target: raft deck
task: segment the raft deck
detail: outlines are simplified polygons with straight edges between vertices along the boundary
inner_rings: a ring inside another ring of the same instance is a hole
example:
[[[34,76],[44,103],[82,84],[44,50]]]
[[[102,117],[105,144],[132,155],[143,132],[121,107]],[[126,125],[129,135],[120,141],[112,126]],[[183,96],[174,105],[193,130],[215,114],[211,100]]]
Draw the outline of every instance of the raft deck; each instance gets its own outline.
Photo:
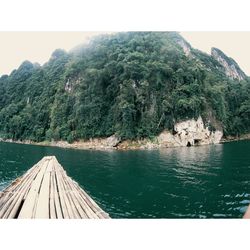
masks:
[[[58,162],[55,156],[46,156],[25,173],[22,177],[18,178],[0,194],[0,218],[9,219],[7,218],[29,219],[33,218],[56,219],[73,219],[92,218],[99,219],[110,218],[108,214],[102,210],[86,192],[74,181],[68,176],[63,168]]]

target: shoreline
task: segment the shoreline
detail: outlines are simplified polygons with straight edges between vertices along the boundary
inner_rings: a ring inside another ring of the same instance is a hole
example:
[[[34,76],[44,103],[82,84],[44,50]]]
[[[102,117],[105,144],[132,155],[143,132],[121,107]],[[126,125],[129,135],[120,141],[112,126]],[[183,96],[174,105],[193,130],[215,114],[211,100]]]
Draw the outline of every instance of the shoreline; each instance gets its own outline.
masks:
[[[114,146],[105,145],[103,142],[104,139],[97,138],[86,141],[82,140],[76,141],[72,143],[68,143],[67,141],[49,141],[37,142],[26,140],[21,141],[19,140],[15,141],[11,139],[4,139],[0,138],[0,142],[14,143],[18,144],[42,146],[56,147],[68,149],[87,150],[98,150],[105,151],[116,150],[120,151],[133,150],[147,150],[167,148],[177,148],[175,147],[167,147],[154,141],[149,139],[145,139],[136,141],[123,141],[118,143]],[[235,137],[229,136],[225,138],[222,138],[219,144],[229,143],[229,142],[246,140],[250,140],[250,133],[243,135]],[[209,145],[208,143],[204,145]],[[202,146],[201,144],[197,146]]]
[[[222,138],[220,142],[221,143],[226,143],[235,141],[250,140],[250,133],[247,134],[246,134],[239,136],[229,136],[225,138]]]

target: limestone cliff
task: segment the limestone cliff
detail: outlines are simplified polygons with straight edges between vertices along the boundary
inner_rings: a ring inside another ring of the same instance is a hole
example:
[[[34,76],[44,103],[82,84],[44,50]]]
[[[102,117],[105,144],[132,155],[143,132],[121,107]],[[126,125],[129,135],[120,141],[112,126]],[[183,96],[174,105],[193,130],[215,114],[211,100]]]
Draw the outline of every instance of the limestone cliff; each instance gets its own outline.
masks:
[[[158,137],[158,141],[161,147],[166,147],[190,146],[198,145],[215,144],[219,143],[223,135],[222,131],[217,131],[213,132],[209,131],[208,127],[205,127],[203,121],[201,117],[200,117],[196,120],[194,119],[188,120],[175,124],[174,128],[174,132],[172,133],[168,131],[163,131]]]
[[[191,46],[183,39],[181,39],[176,42],[180,45],[184,52],[186,56],[190,56],[191,54]]]
[[[71,79],[73,78],[68,78],[66,83],[65,84],[64,90],[69,93],[72,92],[72,91],[76,85],[78,85],[82,79],[78,77],[79,78],[75,78]]]
[[[180,46],[186,56],[191,57],[193,57],[191,51],[192,47],[191,46],[184,38],[179,35],[177,35],[173,37],[174,41]]]
[[[245,73],[241,70],[239,66],[233,59],[228,57],[220,50],[216,48],[212,48],[211,50],[211,54],[213,58],[217,60],[223,67],[226,75],[231,78],[234,79],[238,80],[242,80],[246,77]]]

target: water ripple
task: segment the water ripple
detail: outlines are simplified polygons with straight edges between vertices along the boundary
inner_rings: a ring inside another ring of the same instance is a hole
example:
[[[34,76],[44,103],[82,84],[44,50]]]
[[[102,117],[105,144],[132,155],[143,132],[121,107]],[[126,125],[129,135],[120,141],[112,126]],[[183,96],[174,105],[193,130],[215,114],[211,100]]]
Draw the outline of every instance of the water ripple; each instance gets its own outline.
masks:
[[[121,152],[117,151],[85,151],[36,146],[0,143],[0,191],[4,189],[12,180],[22,174],[45,155],[55,155],[71,177],[76,180],[111,217],[118,218],[241,218],[250,202],[250,142],[243,142],[197,147],[164,149],[149,151],[138,150]]]

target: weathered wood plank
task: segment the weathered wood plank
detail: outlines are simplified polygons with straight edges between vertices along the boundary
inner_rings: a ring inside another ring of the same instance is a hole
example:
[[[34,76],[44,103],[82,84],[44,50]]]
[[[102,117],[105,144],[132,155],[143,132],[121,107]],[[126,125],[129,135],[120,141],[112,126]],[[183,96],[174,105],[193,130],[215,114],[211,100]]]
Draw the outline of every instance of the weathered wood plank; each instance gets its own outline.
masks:
[[[33,172],[38,170],[39,166],[45,159],[45,157],[42,159],[25,173],[20,177],[16,179],[5,189],[3,193],[3,197],[1,200],[0,205],[0,209],[5,203],[6,205],[7,200],[12,198],[13,194],[18,193],[20,189],[27,181],[28,178],[29,180],[29,177]]]
[[[22,201],[22,200],[26,193],[28,189],[30,184],[35,177],[37,173],[39,170],[39,168],[35,168],[26,175],[25,174],[25,179],[24,179],[20,182],[16,182],[18,186],[13,192],[12,190],[12,195],[9,197],[7,201],[3,199],[2,198],[0,203],[3,203],[3,205],[0,210],[0,218],[14,218]]]
[[[11,199],[14,194],[24,185],[27,180],[28,176],[37,168],[37,163],[35,166],[30,169],[22,176],[14,180],[3,192],[0,205],[0,209],[4,206],[9,199]]]
[[[89,218],[109,218],[108,214],[103,211],[90,197],[84,190],[80,188],[80,186],[69,177],[65,174],[65,175],[70,181],[73,185],[72,186],[73,191],[78,193],[80,201],[80,205],[81,204],[84,211],[88,217]],[[58,166],[60,167],[61,171],[64,171],[63,167],[57,162]]]
[[[65,193],[62,187],[59,174],[57,173],[61,170],[57,169],[55,171],[55,175],[56,183],[58,190],[58,195],[59,197],[62,210],[63,217],[66,219],[69,219],[70,217],[68,210],[68,208],[66,204],[65,197]]]
[[[89,218],[83,207],[84,207],[82,203],[81,205],[81,198],[78,192],[76,192],[72,185],[73,184],[69,181],[68,180],[68,185],[70,185],[71,189],[71,195],[74,200],[74,202],[79,213],[82,219],[83,218]]]
[[[80,204],[81,209],[80,212],[82,217],[83,215],[83,218],[96,218],[96,215],[91,213],[93,212],[85,206],[87,205],[83,204]],[[63,176],[71,181],[71,180],[66,174],[66,173],[62,167],[55,158],[56,164],[60,170],[59,172],[63,173]],[[82,200],[80,196],[78,198],[78,203],[80,198],[80,202],[85,202],[83,201]],[[73,189],[70,190],[74,192],[76,191]],[[70,187],[71,189],[72,187],[72,186]]]
[[[87,204],[86,206],[91,208],[94,212],[99,218],[109,218],[109,215],[100,208],[96,203],[76,182],[72,180],[72,182],[74,186],[78,192],[79,194],[86,203]]]
[[[52,159],[49,159],[47,166],[47,168],[45,169],[43,177],[41,183],[38,198],[35,212],[34,213],[34,218],[49,218],[49,199],[50,177],[52,169],[52,165],[53,163]]]
[[[59,198],[58,189],[56,182],[55,171],[55,167],[53,164],[52,180],[52,184],[54,188],[54,204],[55,206],[56,218],[61,219],[63,218],[62,208],[61,206],[61,202]]]
[[[78,197],[79,201],[82,206],[82,208],[86,214],[87,214],[88,218],[93,218],[97,219],[98,217],[94,212],[92,208],[88,205],[82,195],[81,195],[79,190],[78,190],[74,188],[76,187],[72,186],[75,192],[78,192]]]
[[[12,202],[3,218],[14,218],[16,217],[19,210],[21,209],[23,201],[24,201],[27,194],[29,190],[30,186],[30,184],[36,176],[38,172],[34,173],[34,175],[30,175],[29,178],[28,182],[23,186],[23,189],[16,193],[18,194],[14,200]]]
[[[86,214],[81,207],[78,200],[76,198],[74,194],[74,192],[69,184],[67,180],[67,176],[65,174],[63,177],[63,183],[65,187],[66,191],[66,195],[67,195],[71,204],[72,209],[75,215],[75,218],[87,218],[87,216]]]
[[[71,202],[68,197],[66,192],[67,192],[65,185],[64,187],[63,178],[63,174],[61,170],[58,166],[56,161],[54,161],[55,165],[56,165],[57,169],[56,173],[58,178],[59,192],[59,196],[62,197],[65,203],[65,205],[67,209],[69,218],[75,218],[76,216],[74,212],[74,208],[72,206]]]
[[[54,170],[53,166],[52,165],[52,170],[50,176],[50,184],[49,191],[50,189],[49,194],[49,218],[54,219],[58,218],[57,217],[56,215],[55,200],[55,191],[56,193],[53,180]]]
[[[40,170],[36,177],[31,184],[30,189],[25,200],[22,208],[19,214],[18,218],[21,219],[34,218],[35,210],[37,204],[38,196],[38,195],[44,175],[46,171],[47,166],[49,162],[49,159],[46,158],[40,165]]]
[[[82,206],[82,208],[84,212],[85,214],[86,212],[87,217],[90,218],[98,218],[98,216],[94,213],[93,209],[91,209],[90,205],[89,207],[85,200],[86,198],[87,197],[82,197],[84,196],[80,195],[80,191],[82,190],[79,190],[77,191],[74,186],[73,184],[72,186],[72,190],[73,188],[74,192],[78,192],[79,193],[79,197],[78,198]],[[67,176],[68,179],[71,183],[72,181],[72,179],[71,178]],[[60,165],[61,169],[63,168]]]
[[[73,215],[72,218],[81,218],[81,217],[75,205],[75,203],[73,199],[72,200],[71,192],[72,192],[69,187],[66,183],[63,175],[61,176],[62,178],[62,184],[65,190],[66,196],[68,200],[70,207],[71,210]]]
[[[87,208],[91,208],[92,209],[94,213],[99,214],[101,218],[106,217],[104,218],[109,218],[108,214],[103,211],[95,202],[79,185],[68,176],[65,173],[65,176],[70,180],[69,182],[74,185],[72,185],[72,189],[79,194],[81,198],[85,204]],[[62,171],[64,171],[62,166],[57,162],[60,167]]]

